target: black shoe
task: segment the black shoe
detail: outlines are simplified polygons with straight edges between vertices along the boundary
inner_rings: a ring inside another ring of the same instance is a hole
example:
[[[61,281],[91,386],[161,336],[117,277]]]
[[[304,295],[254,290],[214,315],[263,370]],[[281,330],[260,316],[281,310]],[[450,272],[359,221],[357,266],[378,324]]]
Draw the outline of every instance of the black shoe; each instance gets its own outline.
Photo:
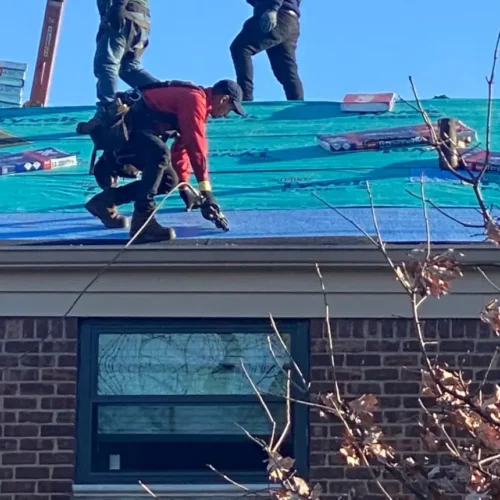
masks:
[[[128,218],[119,214],[116,205],[110,202],[108,191],[103,191],[92,198],[85,204],[85,208],[94,216],[100,219],[104,226],[109,229],[124,229],[129,227],[129,222]]]
[[[176,238],[175,230],[172,228],[165,227],[159,224],[155,217],[153,217],[136,238],[135,243],[148,243],[165,241],[169,241]],[[130,237],[133,238],[138,233],[151,214],[147,212],[139,212],[134,209],[130,231]]]

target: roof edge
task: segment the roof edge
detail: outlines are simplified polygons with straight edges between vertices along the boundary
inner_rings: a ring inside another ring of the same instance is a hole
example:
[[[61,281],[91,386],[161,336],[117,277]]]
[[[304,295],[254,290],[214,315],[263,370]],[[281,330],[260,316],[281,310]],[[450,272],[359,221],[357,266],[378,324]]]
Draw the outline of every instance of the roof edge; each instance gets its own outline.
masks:
[[[270,267],[275,268],[308,267],[317,263],[325,267],[385,267],[387,264],[384,257],[378,249],[367,245],[319,245],[299,246],[291,245],[247,246],[243,245],[218,247],[203,245],[176,246],[160,245],[142,245],[122,251],[123,247],[109,246],[69,247],[65,246],[7,247],[0,247],[0,270],[19,270],[54,269],[52,270],[101,268],[112,263],[114,268],[165,268],[194,267],[217,268],[240,267]],[[434,251],[443,251],[452,248],[463,253],[461,264],[465,266],[484,265],[498,265],[500,252],[493,245],[471,244],[469,245],[433,245]],[[418,245],[387,245],[387,251],[394,261],[406,260],[408,252]]]

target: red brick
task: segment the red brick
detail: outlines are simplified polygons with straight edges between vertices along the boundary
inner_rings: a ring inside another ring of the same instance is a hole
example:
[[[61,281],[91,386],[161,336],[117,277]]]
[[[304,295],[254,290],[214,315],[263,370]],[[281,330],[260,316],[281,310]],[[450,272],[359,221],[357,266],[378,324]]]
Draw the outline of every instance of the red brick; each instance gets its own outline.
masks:
[[[78,319],[76,318],[66,318],[65,322],[64,323],[64,337],[68,339],[76,339],[78,336]]]
[[[4,409],[21,409],[19,410],[27,409],[25,410],[32,409],[36,409],[37,405],[37,399],[33,397],[5,397],[3,405]]]
[[[343,479],[345,475],[343,467],[313,467],[310,472],[310,477],[312,480],[321,479]]]
[[[67,424],[69,423],[74,424],[75,420],[75,412],[56,412],[56,423],[60,423]]]
[[[386,394],[420,394],[420,383],[403,382],[399,381],[396,385],[394,382],[390,383],[384,383],[384,390]]]
[[[70,410],[75,408],[75,397],[43,397],[41,404],[42,409],[55,410]]]
[[[327,464],[327,454],[325,453],[311,453],[309,457],[309,461],[311,468],[317,466],[326,466]]]
[[[41,376],[42,380],[51,381],[75,381],[77,372],[76,369],[68,368],[58,368],[54,369],[43,369],[41,372]]]
[[[16,494],[13,500],[61,500],[55,498],[51,495],[39,494],[32,494],[28,495],[20,494]]]
[[[28,367],[36,367],[43,368],[54,367],[56,362],[55,356],[51,355],[28,354],[20,360],[20,365]]]
[[[17,421],[17,416],[16,412],[10,411],[0,411],[0,423],[13,423]]]
[[[353,355],[348,354],[346,357],[346,365],[349,366],[361,367],[370,366],[381,366],[381,358],[379,355],[371,354],[351,354]]]
[[[60,367],[76,367],[77,365],[77,358],[76,354],[65,354],[63,355],[59,355],[57,358],[57,366]]]
[[[50,476],[50,469],[47,467],[16,467],[15,472],[15,479],[48,479]]]
[[[18,444],[18,440],[14,439],[2,438],[0,438],[0,451],[2,452],[9,451],[13,451],[17,449]]]
[[[76,340],[66,340],[64,341],[50,341],[42,343],[42,352],[47,353],[53,353],[70,354],[76,352]]]
[[[51,412],[32,411],[32,412],[21,411],[19,414],[19,423],[51,423],[53,419],[53,413]]]
[[[39,378],[39,369],[24,368],[22,369],[9,369],[5,374],[5,381],[37,381]]]
[[[7,425],[7,423],[4,427],[4,433],[6,437],[34,437],[39,435],[39,426],[35,425]]]
[[[40,453],[40,463],[46,465],[72,465],[74,461],[74,454],[70,452],[60,452],[56,453]]]
[[[50,451],[54,449],[55,445],[55,439],[20,439],[20,450],[37,450]]]
[[[17,356],[8,354],[8,355],[4,354],[0,354],[0,367],[13,367],[18,366],[18,358]]]
[[[1,493],[35,493],[36,484],[34,481],[2,481],[0,488]]]
[[[29,353],[34,353],[38,352],[40,346],[40,342],[36,341],[11,341],[5,343],[4,348],[5,353],[22,353],[20,354]]]
[[[49,437],[53,436],[58,437],[58,436],[65,437],[69,437],[73,436],[75,432],[74,425],[62,424],[57,424],[53,425],[41,425],[41,437]]]
[[[27,453],[6,453],[2,454],[2,465],[31,465],[36,463],[36,453]]]
[[[57,439],[57,449],[60,450],[75,450],[76,446],[76,442],[75,438],[68,438],[64,439]]]
[[[14,475],[14,470],[11,468],[4,467],[0,467],[0,480],[6,480],[13,479]],[[2,496],[0,496],[0,500],[1,500]]]
[[[35,382],[33,383],[29,382],[25,382],[20,384],[20,393],[23,395],[50,395],[54,394],[55,390],[54,384],[50,383],[45,383]]]
[[[31,339],[35,338],[35,320],[28,318],[23,319],[23,320],[21,336],[23,339]]]
[[[410,354],[392,354],[384,356],[384,366],[392,367],[393,366],[403,366],[412,367],[419,366],[418,362],[419,360],[419,356]]]
[[[52,480],[50,481],[39,481],[37,489],[39,493],[71,493],[73,481],[63,480]]]
[[[76,395],[76,383],[61,383],[57,384],[57,394],[60,395]]]
[[[5,339],[18,339],[22,337],[22,333],[23,327],[22,319],[5,319]]]
[[[9,396],[16,395],[18,392],[18,388],[17,384],[13,383],[0,383],[0,396]]]
[[[69,466],[67,467],[55,467],[53,468],[51,477],[54,479],[73,479],[74,475],[74,468],[73,466]]]
[[[383,381],[386,380],[392,380],[396,381],[399,380],[399,372],[397,368],[379,368],[377,369],[366,369],[364,372],[364,377],[366,381],[377,380]]]

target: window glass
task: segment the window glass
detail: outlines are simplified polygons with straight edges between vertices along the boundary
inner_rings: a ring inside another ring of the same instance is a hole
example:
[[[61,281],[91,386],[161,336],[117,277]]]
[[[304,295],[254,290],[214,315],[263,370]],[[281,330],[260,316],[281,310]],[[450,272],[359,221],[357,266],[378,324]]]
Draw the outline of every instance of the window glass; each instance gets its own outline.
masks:
[[[277,394],[284,394],[286,382],[286,378],[281,368],[289,361],[286,352],[274,334],[269,336],[276,357],[280,366],[278,366],[270,351],[268,343],[268,334],[228,333],[198,333],[194,334],[176,333],[151,333],[147,334],[99,334],[98,357],[98,395],[237,395],[252,395],[253,390],[241,367],[242,359],[250,376],[261,391]],[[290,335],[282,335],[285,341],[289,345]]]
[[[272,426],[261,404],[259,404],[191,405],[100,405],[98,409],[98,434],[105,435],[139,434],[144,435],[169,434],[174,435],[231,435],[244,434],[239,425],[252,434],[270,435],[272,431]],[[284,405],[279,403],[267,403],[279,430],[284,427],[285,415]]]

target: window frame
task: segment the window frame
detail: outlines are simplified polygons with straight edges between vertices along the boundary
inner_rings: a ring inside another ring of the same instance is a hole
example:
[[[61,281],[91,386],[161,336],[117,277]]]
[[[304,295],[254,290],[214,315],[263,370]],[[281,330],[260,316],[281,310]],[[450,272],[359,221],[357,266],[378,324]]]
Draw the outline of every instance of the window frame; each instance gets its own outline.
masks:
[[[98,339],[100,334],[146,334],[153,329],[159,333],[193,334],[198,333],[263,333],[274,334],[269,320],[249,319],[217,319],[213,318],[201,319],[137,319],[89,319],[80,321],[78,343],[77,415],[76,422],[76,484],[126,484],[137,483],[139,478],[152,484],[174,484],[185,483],[208,484],[223,484],[227,482],[208,468],[206,472],[182,471],[145,472],[138,478],[137,473],[119,472],[92,472],[91,467],[93,436],[93,408],[96,403],[114,403],[118,405],[136,404],[173,403],[177,402],[197,404],[210,404],[210,400],[234,402],[255,402],[258,398],[251,395],[225,396],[196,395],[184,396],[97,396],[98,365]],[[307,379],[309,375],[309,320],[275,320],[280,332],[289,333],[291,337],[290,350],[293,358]],[[293,436],[294,456],[298,473],[303,477],[308,475],[309,414],[307,406],[302,404],[294,404],[292,408]],[[250,472],[229,473],[232,479],[247,484],[262,484],[268,481],[264,463],[261,472]],[[280,397],[269,396],[265,398],[268,402],[283,401]],[[292,383],[292,397],[300,397]]]

